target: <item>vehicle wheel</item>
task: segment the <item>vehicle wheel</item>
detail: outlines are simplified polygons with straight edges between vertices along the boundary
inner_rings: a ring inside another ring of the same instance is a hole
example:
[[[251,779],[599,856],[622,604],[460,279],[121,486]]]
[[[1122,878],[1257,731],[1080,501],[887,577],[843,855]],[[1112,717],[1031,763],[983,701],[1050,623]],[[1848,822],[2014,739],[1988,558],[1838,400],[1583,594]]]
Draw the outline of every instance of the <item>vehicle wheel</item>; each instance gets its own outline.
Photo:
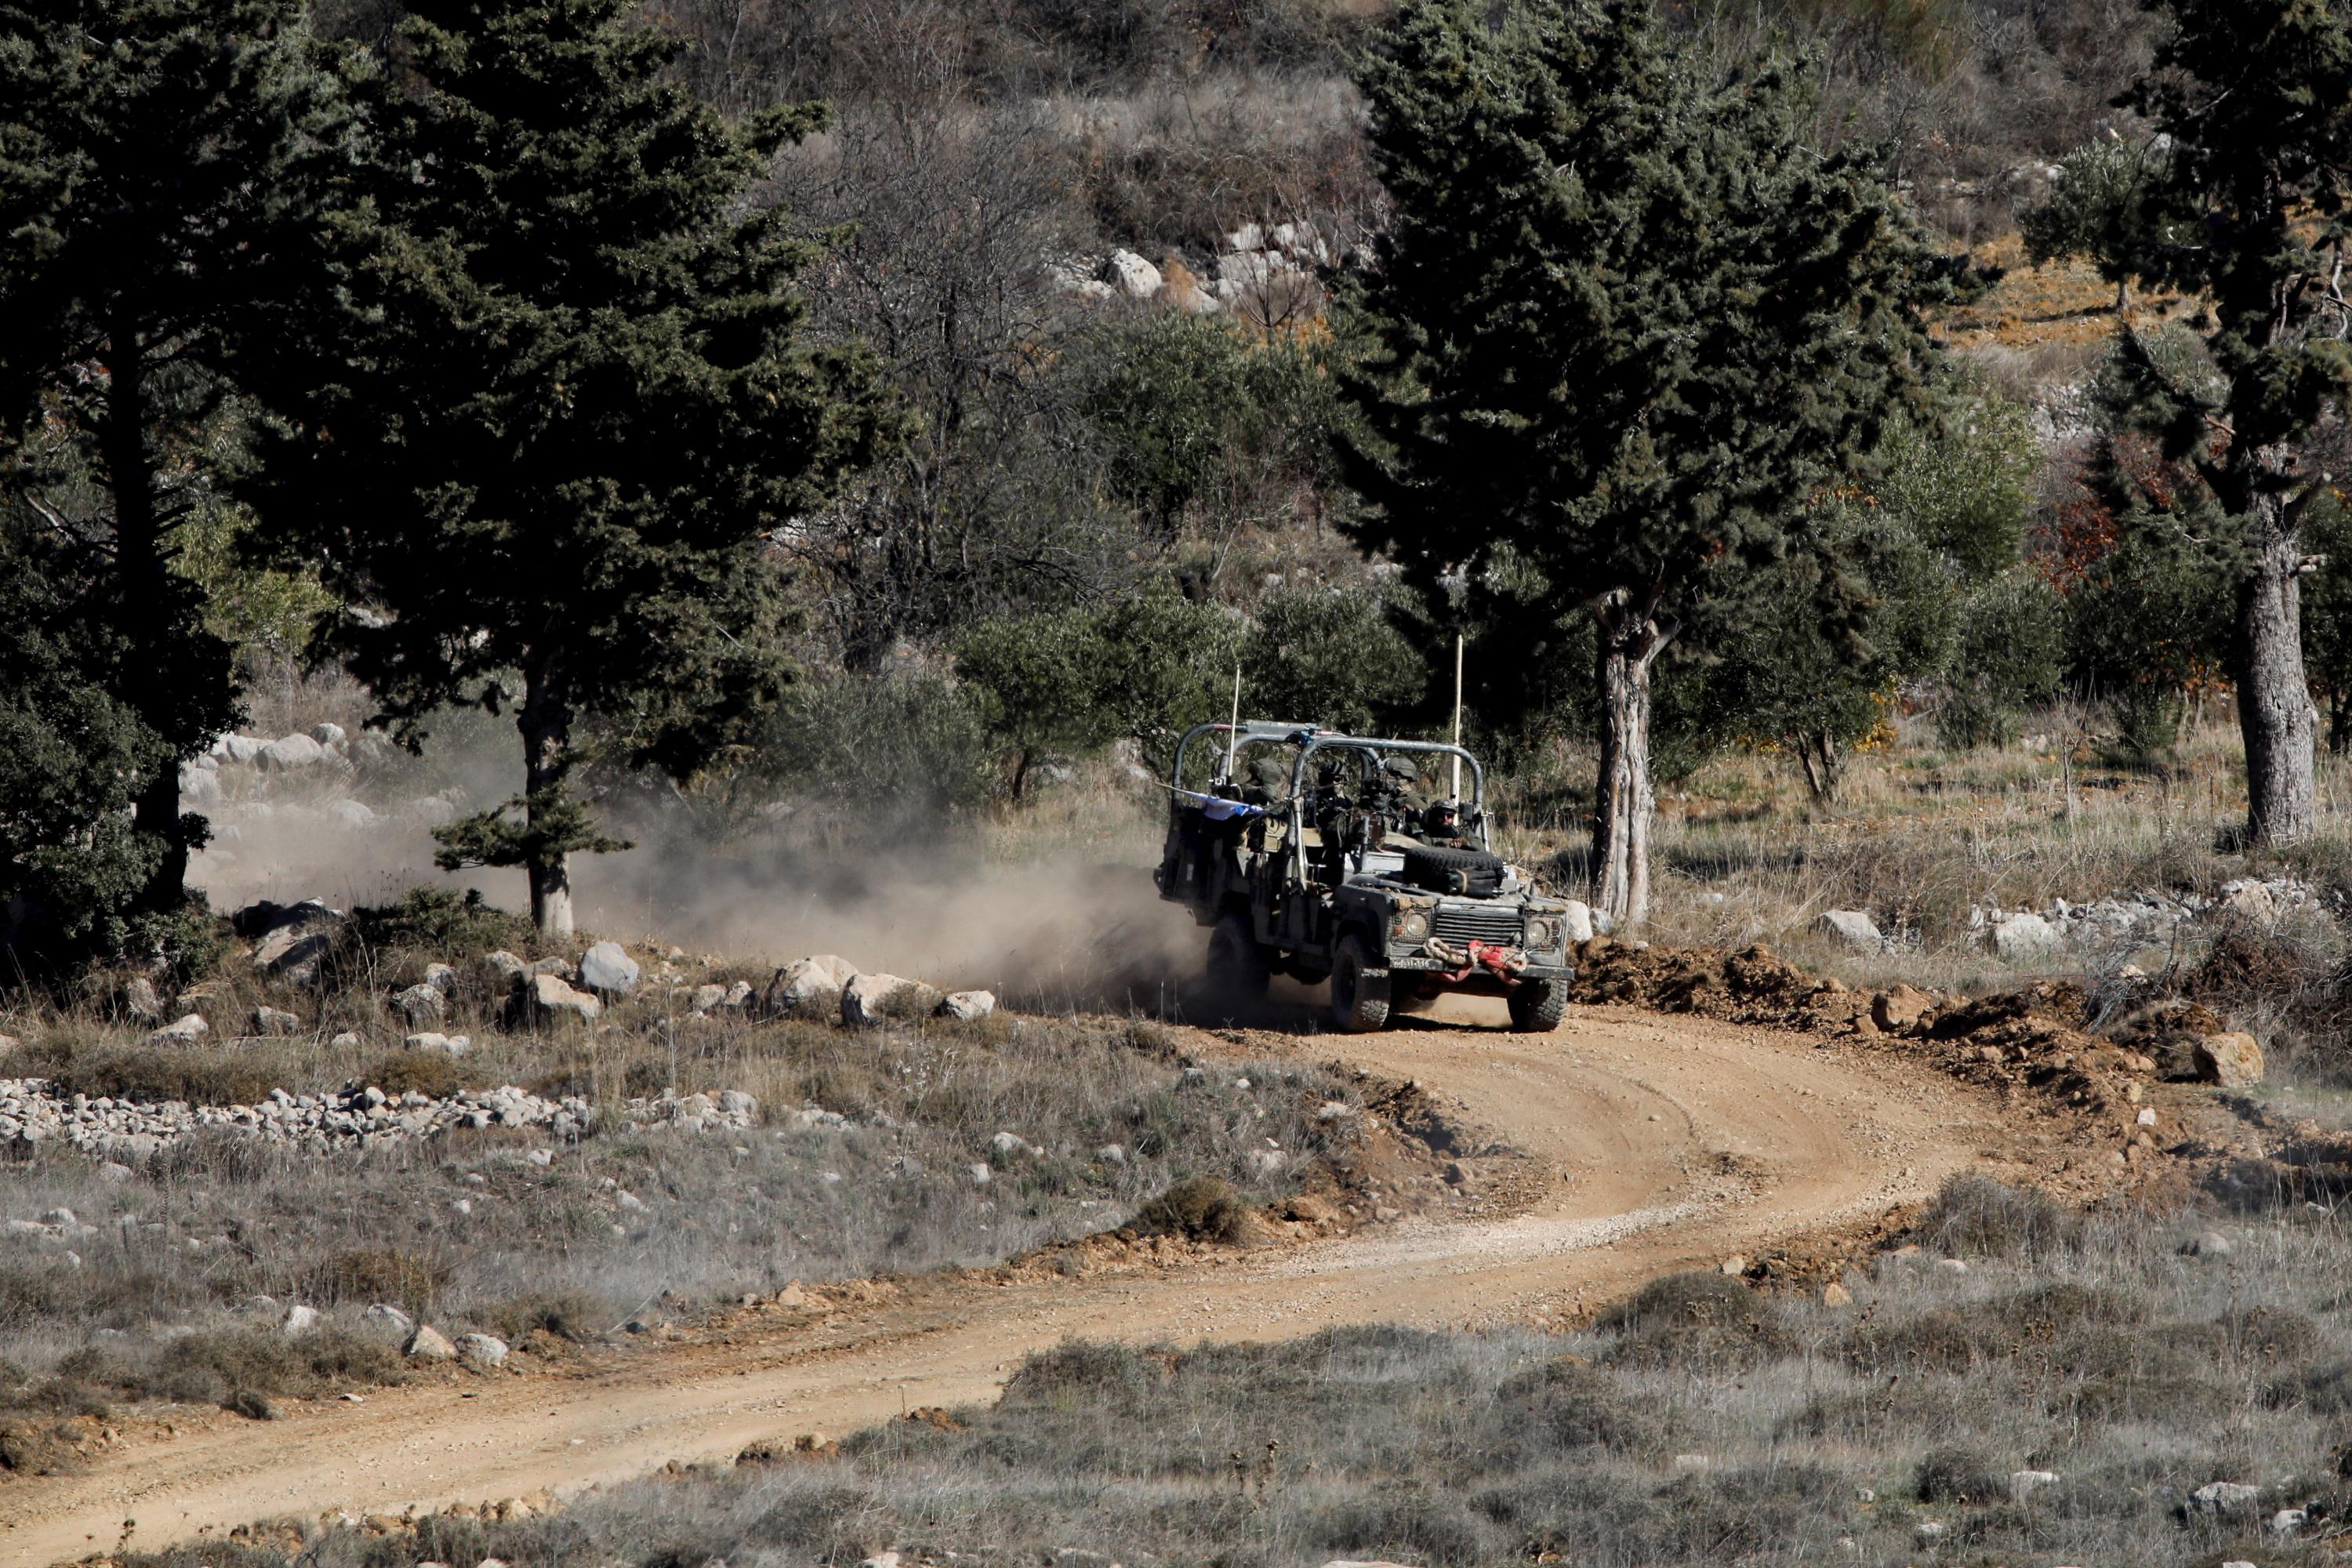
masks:
[[[1207,976],[1212,994],[1221,1001],[1253,1005],[1263,1000],[1267,993],[1270,971],[1264,953],[1257,944],[1247,915],[1231,912],[1219,920],[1210,937],[1207,959]]]
[[[1338,950],[1330,979],[1331,1013],[1338,1026],[1347,1032],[1370,1032],[1381,1029],[1389,1021],[1391,977],[1381,953],[1361,935],[1351,934],[1343,938]]]
[[[1510,991],[1507,1000],[1512,1028],[1515,1032],[1530,1033],[1549,1032],[1557,1028],[1563,1019],[1567,999],[1565,986],[1549,980],[1525,981]]]

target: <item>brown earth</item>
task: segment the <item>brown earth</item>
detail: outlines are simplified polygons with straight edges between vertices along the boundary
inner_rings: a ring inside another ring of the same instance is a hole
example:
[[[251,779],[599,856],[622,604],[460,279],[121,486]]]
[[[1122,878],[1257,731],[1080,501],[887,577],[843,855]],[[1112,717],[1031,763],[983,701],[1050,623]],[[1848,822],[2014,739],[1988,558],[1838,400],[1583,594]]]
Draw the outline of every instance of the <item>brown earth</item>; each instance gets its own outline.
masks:
[[[1104,1241],[1023,1267],[812,1293],[810,1304],[744,1310],[662,1345],[551,1360],[529,1375],[446,1373],[347,1402],[294,1405],[267,1424],[205,1411],[134,1424],[81,1475],[30,1480],[0,1492],[0,1559],[42,1564],[109,1549],[134,1519],[133,1543],[147,1547],[280,1515],[388,1513],[552,1492],[856,1426],[912,1410],[987,1400],[1025,1353],[1072,1337],[1181,1342],[1298,1335],[1338,1322],[1386,1321],[1437,1327],[1573,1320],[1662,1272],[1742,1257],[1754,1271],[1814,1275],[1884,1233],[1948,1175],[1966,1168],[2043,1180],[2079,1149],[2084,1118],[2022,1109],[2000,1084],[1967,1082],[1927,1056],[1707,1017],[1580,1006],[1554,1036],[1524,1036],[1440,1019],[1379,1036],[1339,1037],[1273,1031],[1172,1030],[1178,1047],[1203,1062],[1248,1053],[1338,1060],[1390,1083],[1385,1110],[1457,1166],[1451,1185],[1395,1163],[1347,1201],[1381,1215],[1268,1227],[1283,1244],[1225,1251]]]

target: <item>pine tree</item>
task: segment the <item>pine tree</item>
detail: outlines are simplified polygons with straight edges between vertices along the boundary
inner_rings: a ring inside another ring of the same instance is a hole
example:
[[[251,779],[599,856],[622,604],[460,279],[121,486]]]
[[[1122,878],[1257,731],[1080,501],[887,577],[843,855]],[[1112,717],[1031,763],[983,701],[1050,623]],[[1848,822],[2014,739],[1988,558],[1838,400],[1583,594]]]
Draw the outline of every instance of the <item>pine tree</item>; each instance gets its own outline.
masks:
[[[1471,595],[1507,600],[1533,625],[1522,645],[1557,639],[1564,618],[1591,616],[1603,711],[1592,864],[1597,903],[1622,921],[1641,919],[1649,895],[1651,667],[1694,619],[1736,617],[1759,568],[1786,556],[1814,525],[1801,502],[1874,448],[1885,414],[1915,392],[1931,352],[1916,308],[1954,289],[1960,268],[1932,248],[1896,203],[1867,150],[1823,155],[1808,138],[1811,100],[1801,73],[1774,62],[1719,83],[1683,59],[1647,7],[1585,0],[1526,0],[1492,24],[1467,0],[1414,0],[1402,6],[1360,79],[1370,101],[1372,160],[1396,206],[1376,273],[1355,300],[1376,342],[1371,374],[1357,386],[1378,439],[1361,447],[1357,481],[1375,508],[1360,541],[1394,552],[1427,585],[1458,576]]]
[[[2123,101],[2152,121],[2166,153],[2149,161],[2130,226],[2111,237],[2105,264],[2116,273],[2199,297],[2207,361],[2188,374],[2126,328],[2122,340],[2137,419],[2191,480],[2178,507],[2221,516],[2233,620],[2231,668],[2247,762],[2252,842],[2281,845],[2308,838],[2316,828],[2314,711],[2302,647],[2300,579],[2318,563],[2305,553],[2303,536],[2313,508],[2335,482],[2305,455],[2316,431],[2337,421],[2352,374],[2352,305],[2344,293],[2347,205],[2352,207],[2352,22],[2342,6],[2312,0],[2149,0],[2173,24],[2147,76]]]
[[[213,497],[236,343],[300,252],[308,230],[305,186],[292,174],[304,152],[336,134],[336,94],[310,60],[292,0],[0,0],[0,442],[9,449],[11,521],[51,535],[41,570],[66,601],[109,607],[121,636],[77,642],[76,679],[105,694],[105,716],[89,730],[93,752],[134,774],[108,784],[92,804],[130,789],[133,840],[118,864],[142,868],[142,886],[122,895],[152,913],[181,903],[189,853],[205,837],[203,818],[181,813],[177,767],[236,718],[228,647],[204,626],[202,594],[180,567],[181,529]],[[73,726],[48,731],[52,745],[70,748]]]
[[[821,121],[814,109],[777,110],[730,126],[694,101],[666,74],[678,46],[621,0],[418,0],[402,28],[398,64],[359,84],[374,142],[348,195],[331,289],[313,297],[272,372],[272,393],[290,412],[262,504],[279,537],[322,560],[347,595],[386,613],[343,619],[329,640],[376,695],[384,722],[415,745],[435,709],[457,701],[513,711],[522,743],[525,789],[504,807],[441,829],[441,863],[525,867],[541,929],[571,930],[570,853],[614,848],[573,788],[576,729],[593,719],[619,759],[687,777],[769,706],[785,669],[763,535],[819,509],[887,424],[864,359],[800,342],[803,305],[791,287],[817,252],[786,236],[782,214],[748,199],[777,151]]]

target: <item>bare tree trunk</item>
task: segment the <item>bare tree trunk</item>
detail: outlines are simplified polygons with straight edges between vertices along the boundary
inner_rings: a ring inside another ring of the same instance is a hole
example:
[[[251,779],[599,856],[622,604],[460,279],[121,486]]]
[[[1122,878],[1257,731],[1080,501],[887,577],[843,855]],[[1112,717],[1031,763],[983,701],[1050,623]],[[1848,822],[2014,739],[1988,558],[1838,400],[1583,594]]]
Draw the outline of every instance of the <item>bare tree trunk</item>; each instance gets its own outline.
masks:
[[[526,674],[525,700],[517,720],[524,743],[526,768],[526,810],[530,828],[541,828],[543,815],[561,800],[564,781],[570,767],[569,735],[572,712],[556,682],[542,669]],[[569,936],[573,931],[572,901],[566,853],[560,850],[535,856],[527,865],[532,920],[541,936]]]
[[[2305,668],[2300,629],[2299,542],[2284,518],[2284,502],[2267,496],[2255,502],[2262,527],[2252,572],[2241,593],[2234,661],[2240,723],[2244,744],[2250,804],[2248,836],[2253,845],[2284,845],[2309,839],[2316,828],[2315,763],[2315,719]]]
[[[121,583],[124,626],[133,638],[162,631],[177,618],[154,488],[154,466],[147,442],[148,395],[142,349],[135,325],[119,321],[110,328],[109,380],[101,448],[115,511],[116,565]],[[183,831],[176,759],[164,762],[135,795],[133,829],[164,846],[163,854],[138,902],[147,910],[171,910],[182,904],[190,855]],[[167,732],[172,727],[168,715],[148,715],[150,721]]]
[[[1834,740],[1826,731],[1816,729],[1801,732],[1796,738],[1795,745],[1810,795],[1816,804],[1834,804],[1842,779],[1842,762]]]
[[[1655,803],[1651,770],[1652,666],[1672,634],[1652,616],[1631,612],[1621,590],[1604,599],[1599,609],[1598,667],[1603,709],[1593,831],[1592,872],[1594,907],[1627,928],[1647,917],[1651,841]]]

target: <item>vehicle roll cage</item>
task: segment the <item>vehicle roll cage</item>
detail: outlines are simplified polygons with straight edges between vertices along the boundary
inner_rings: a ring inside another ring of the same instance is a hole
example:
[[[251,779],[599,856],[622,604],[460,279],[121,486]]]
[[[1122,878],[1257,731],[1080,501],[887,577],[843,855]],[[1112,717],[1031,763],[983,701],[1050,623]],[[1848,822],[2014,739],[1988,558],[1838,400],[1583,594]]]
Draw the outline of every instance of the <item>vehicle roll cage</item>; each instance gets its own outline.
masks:
[[[1465,824],[1474,824],[1478,844],[1490,847],[1484,805],[1484,767],[1475,755],[1458,744],[1349,735],[1308,725],[1248,720],[1237,726],[1223,721],[1204,722],[1187,731],[1177,744],[1170,788],[1185,794],[1184,765],[1189,749],[1200,736],[1231,737],[1233,750],[1250,743],[1286,743],[1298,745],[1288,799],[1274,805],[1287,811],[1293,843],[1302,842],[1307,764],[1315,752],[1324,749],[1353,749],[1381,756],[1391,752],[1411,752],[1458,758],[1467,763],[1472,786],[1464,816]]]

